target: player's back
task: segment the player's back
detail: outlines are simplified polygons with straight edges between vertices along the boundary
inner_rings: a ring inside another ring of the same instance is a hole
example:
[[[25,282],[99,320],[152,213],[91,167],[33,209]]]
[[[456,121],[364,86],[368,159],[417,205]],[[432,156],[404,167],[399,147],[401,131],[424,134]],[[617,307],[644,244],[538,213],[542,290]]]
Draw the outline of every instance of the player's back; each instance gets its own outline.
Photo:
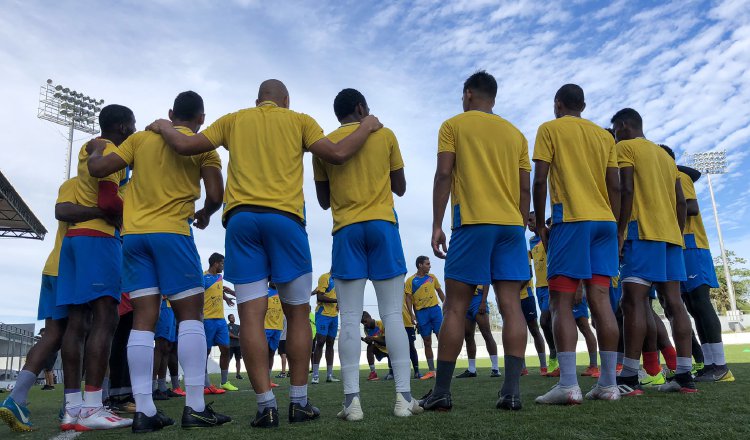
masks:
[[[685,247],[690,248],[710,249],[706,233],[700,212],[696,215],[689,215],[687,216],[683,234],[685,238]],[[685,199],[693,199],[697,200],[697,196],[693,182],[690,176],[680,170],[678,174]]]

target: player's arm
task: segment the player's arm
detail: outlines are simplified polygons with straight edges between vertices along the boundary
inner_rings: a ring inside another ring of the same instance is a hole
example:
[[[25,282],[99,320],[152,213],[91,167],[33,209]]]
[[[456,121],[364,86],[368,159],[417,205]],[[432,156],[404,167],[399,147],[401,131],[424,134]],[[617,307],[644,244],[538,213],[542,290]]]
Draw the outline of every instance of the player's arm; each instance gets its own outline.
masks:
[[[435,256],[442,259],[446,259],[447,250],[446,237],[442,229],[446,208],[450,195],[451,183],[452,175],[455,164],[456,152],[444,151],[438,153],[436,172],[434,177],[433,196],[433,230],[431,244]]]
[[[55,218],[59,221],[71,223],[77,223],[100,218],[105,218],[103,211],[97,207],[87,207],[70,202],[63,202],[55,204]]]
[[[318,291],[317,294],[316,298],[319,303],[337,303],[337,299],[330,298],[325,296],[325,293],[321,292]]]
[[[631,165],[620,169],[620,192],[621,196],[620,213],[618,220],[618,235],[621,247],[622,245],[629,221],[632,213],[632,209],[634,194],[634,169]]]
[[[389,172],[390,173],[391,191],[398,196],[401,197],[405,194],[406,188],[406,183],[404,169],[403,168]]]
[[[93,139],[87,143],[86,150],[89,154],[89,158],[87,162],[89,173],[92,177],[103,178],[127,167],[126,161],[116,154],[103,155],[107,142],[102,139]]]
[[[687,216],[696,216],[700,214],[700,211],[697,199],[686,199],[686,210]]]
[[[180,155],[189,156],[195,155],[217,149],[204,134],[200,133],[193,135],[187,135],[175,129],[170,121],[163,119],[159,119],[150,124],[146,129],[154,132],[160,134],[171,148]]]
[[[201,229],[205,229],[209,224],[211,215],[221,208],[223,201],[224,184],[223,180],[223,176],[219,168],[211,166],[205,166],[200,169],[201,178],[204,184],[206,195],[203,208],[199,210],[195,213],[195,226]]]
[[[441,288],[440,287],[436,287],[436,291],[441,303],[444,303],[445,301],[445,295]]]
[[[519,209],[522,216],[523,226],[525,230],[528,222],[528,218],[530,210],[531,197],[530,186],[530,172],[523,169],[519,169],[519,186],[520,190],[519,205]]]
[[[327,210],[330,208],[330,184],[328,180],[324,181],[315,181],[315,186],[317,199],[322,209]]]
[[[675,187],[676,199],[676,204],[677,218],[681,233],[684,231],[687,215],[687,205],[682,188],[679,178],[678,180],[677,178]]]
[[[619,173],[619,168],[611,167],[606,168],[606,184],[610,205],[615,219],[619,219],[621,201]]]
[[[548,230],[545,224],[546,218],[546,214],[547,194],[548,190],[547,185],[549,169],[550,164],[542,160],[534,160],[535,166],[533,185],[533,201],[537,233],[542,241],[546,250],[547,246]]]
[[[362,119],[358,128],[348,136],[336,143],[333,142],[327,138],[322,138],[309,146],[308,150],[315,155],[329,163],[339,165],[344,163],[360,150],[369,135],[378,130],[383,126],[375,116],[369,115]]]

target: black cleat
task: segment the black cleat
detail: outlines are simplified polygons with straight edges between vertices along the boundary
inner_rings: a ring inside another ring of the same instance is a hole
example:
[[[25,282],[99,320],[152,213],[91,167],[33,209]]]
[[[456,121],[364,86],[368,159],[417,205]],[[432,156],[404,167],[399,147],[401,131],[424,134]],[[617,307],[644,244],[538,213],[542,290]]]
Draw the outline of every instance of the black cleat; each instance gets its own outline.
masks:
[[[501,377],[501,373],[499,369],[493,369],[492,371],[491,369],[490,377],[492,378]]]
[[[477,377],[477,375],[476,371],[474,372],[472,372],[467,369],[462,373],[454,377],[457,378],[473,378]]]
[[[320,416],[320,412],[318,408],[313,406],[308,398],[307,405],[304,407],[296,403],[290,403],[289,408],[289,423],[297,423],[310,421],[316,419]]]
[[[251,423],[251,427],[256,428],[275,428],[279,426],[279,422],[278,409],[274,407],[264,409],[262,412],[258,411],[255,418]]]
[[[154,401],[162,401],[169,400],[169,396],[166,391],[157,390],[152,393],[152,397]]]
[[[183,429],[204,428],[218,426],[232,421],[231,417],[216,413],[211,406],[211,404],[206,404],[204,411],[200,412],[195,411],[191,408],[186,406],[184,409],[181,424]]]
[[[51,390],[55,390],[55,387],[52,385],[48,385],[46,384],[40,389],[44,391]]]
[[[244,378],[238,373],[237,375],[236,373],[236,379],[241,380]]]
[[[635,376],[617,376],[616,381],[619,390],[622,397],[638,396],[644,394],[643,390],[637,375]]]
[[[184,397],[185,396],[175,393],[171,388],[166,391],[166,393],[167,397],[172,398]]]
[[[518,411],[522,409],[522,405],[521,401],[520,396],[506,395],[502,396],[499,391],[498,396],[499,398],[496,403],[496,408],[506,410],[514,411]]]
[[[440,395],[434,395],[431,389],[429,392],[418,401],[420,406],[424,409],[428,411],[433,411],[444,412],[452,410],[452,405],[451,394],[447,393]]]
[[[161,411],[157,409],[157,413],[153,416],[149,417],[139,411],[135,415],[131,428],[133,433],[148,433],[158,431],[166,427],[175,424],[174,420],[168,417]]]

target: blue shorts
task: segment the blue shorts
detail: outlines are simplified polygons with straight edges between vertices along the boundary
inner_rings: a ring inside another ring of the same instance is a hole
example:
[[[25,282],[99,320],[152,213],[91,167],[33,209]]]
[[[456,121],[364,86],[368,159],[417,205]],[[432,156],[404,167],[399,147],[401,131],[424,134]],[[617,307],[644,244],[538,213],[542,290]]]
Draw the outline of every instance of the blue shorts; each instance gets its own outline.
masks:
[[[165,301],[163,300],[161,305],[159,318],[156,325],[155,334],[155,339],[161,338],[173,343],[177,341],[176,326],[176,322],[174,313],[171,307],[167,307]]]
[[[334,317],[331,317],[320,314],[316,314],[316,318],[315,322],[317,335],[321,335],[332,338],[336,338],[338,330],[338,316]]]
[[[207,343],[209,349],[213,346],[229,346],[229,335],[227,323],[222,319],[217,318],[213,319],[205,319],[203,320]]]
[[[466,314],[466,319],[471,321],[475,321],[482,301],[482,295],[474,295],[470,303],[468,310]]]
[[[226,255],[225,268],[225,279],[235,284],[245,284],[269,278],[275,283],[285,283],[290,282],[303,275],[312,272],[311,256],[307,233],[301,224],[281,214],[269,213],[239,212],[231,216],[226,227],[225,244]]]
[[[536,287],[536,293],[537,301],[541,312],[549,312],[549,291],[548,287]]]
[[[534,296],[529,296],[521,300],[521,305],[524,316],[527,322],[536,321],[538,317],[537,312],[536,302]]]
[[[618,270],[618,248],[617,227],[614,221],[581,221],[565,223],[554,223],[551,229],[549,237],[549,248],[547,256],[548,266],[548,279],[557,276],[564,276],[574,279],[591,279],[592,275],[615,276]]]
[[[683,251],[687,280],[681,283],[681,290],[686,293],[694,290],[704,284],[710,287],[715,288],[719,287],[710,250],[697,248],[685,248]]]
[[[573,313],[574,319],[584,318],[589,319],[589,310],[587,302],[585,296],[580,304],[573,304]]]
[[[184,292],[188,290],[203,287],[203,275],[200,260],[191,232],[191,236],[169,233],[129,234],[124,236],[122,249],[123,255],[123,291],[130,292],[148,288],[158,288],[160,293],[167,296]]]
[[[529,277],[528,252],[523,226],[478,224],[462,226],[453,229],[444,270],[446,279],[451,279],[472,285],[487,285],[494,281],[527,281]]]
[[[381,220],[373,220],[348,225],[335,232],[333,236],[332,259],[332,276],[336,279],[351,280],[356,279],[385,280],[407,273],[401,241],[397,224]]]
[[[437,305],[422,309],[416,311],[416,316],[418,324],[418,330],[420,335],[424,338],[430,337],[431,333],[439,334],[443,319],[443,315],[440,306]]]
[[[611,306],[614,313],[615,313],[619,307],[622,296],[622,285],[618,283],[618,287],[614,288],[611,280],[610,283],[609,294]]]
[[[623,264],[621,268],[620,281],[630,277],[636,277],[652,282],[686,281],[685,268],[683,257],[683,250],[680,246],[664,242],[633,239],[635,240],[626,240],[623,249]]]
[[[282,330],[265,329],[265,333],[269,348],[270,352],[274,352],[278,349],[282,332]]]
[[[374,356],[378,361],[382,361],[383,359],[388,357],[388,353],[385,352],[380,349],[378,345],[373,344],[373,352]]]
[[[57,306],[57,286],[58,276],[44,275],[43,273],[42,278],[39,301],[37,320],[43,321],[47,319],[56,320],[67,318],[68,314],[67,306]]]
[[[97,299],[108,296],[119,302],[121,293],[121,283],[122,249],[120,241],[113,237],[74,236],[64,238],[61,249],[57,290],[57,305],[77,305],[86,304]]]

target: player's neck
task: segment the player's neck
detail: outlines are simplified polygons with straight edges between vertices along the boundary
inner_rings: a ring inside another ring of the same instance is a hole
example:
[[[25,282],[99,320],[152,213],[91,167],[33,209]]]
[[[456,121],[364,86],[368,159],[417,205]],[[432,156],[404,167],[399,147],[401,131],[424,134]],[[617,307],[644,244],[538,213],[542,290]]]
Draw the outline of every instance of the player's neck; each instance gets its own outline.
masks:
[[[493,106],[491,103],[481,102],[473,102],[469,104],[467,112],[468,111],[478,111],[490,114],[493,114]]]
[[[341,125],[343,125],[355,123],[360,123],[362,119],[355,114],[350,115],[343,118],[339,121]]]
[[[218,274],[217,270],[211,267],[208,269],[208,273],[214,275]]]
[[[559,114],[558,118],[563,118],[561,117],[569,116],[579,118],[581,118],[581,112],[579,111],[568,110],[564,110]]]
[[[187,128],[194,132],[194,133],[198,131],[201,124],[197,124],[193,122],[187,121],[173,120],[175,121],[172,121],[174,127],[178,127],[178,126]]]
[[[424,272],[420,269],[417,274],[419,275],[417,276],[423,277],[429,274],[429,271],[426,271]]]
[[[107,140],[118,146],[124,141],[119,133],[113,132],[102,131],[101,135],[99,137],[103,139]]]

